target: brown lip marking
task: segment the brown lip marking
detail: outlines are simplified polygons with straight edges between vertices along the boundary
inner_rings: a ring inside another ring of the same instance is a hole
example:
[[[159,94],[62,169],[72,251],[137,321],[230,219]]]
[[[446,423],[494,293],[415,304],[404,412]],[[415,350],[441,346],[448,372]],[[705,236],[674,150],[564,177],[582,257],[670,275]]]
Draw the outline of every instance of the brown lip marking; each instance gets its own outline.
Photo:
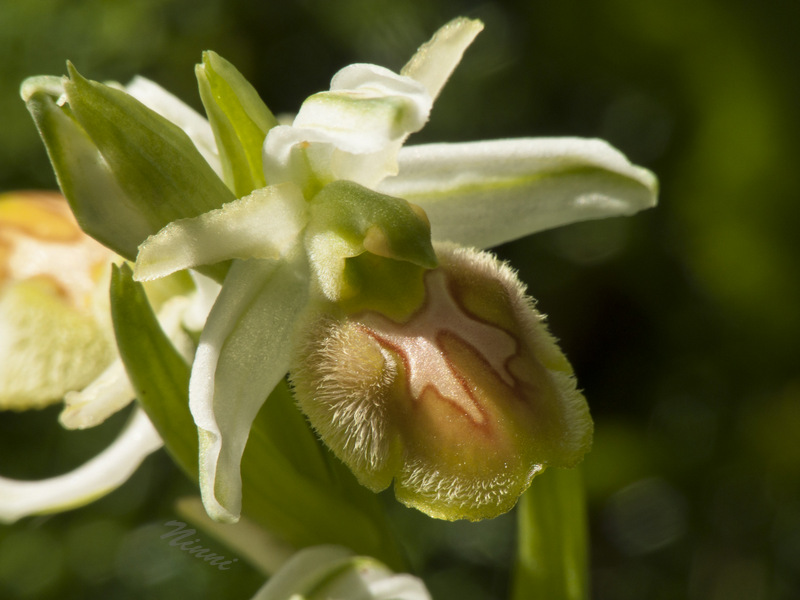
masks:
[[[430,382],[424,384],[417,394],[411,393],[412,398],[417,402],[421,402],[424,395],[429,391],[442,401],[446,402],[458,410],[477,427],[484,428],[489,425],[486,411],[479,402],[465,379],[460,375],[450,359],[445,353],[441,351],[441,356],[448,369],[448,371],[457,382],[461,389],[471,402],[470,410],[465,409],[464,405],[456,400],[442,393],[434,383]],[[411,392],[411,384],[409,380],[411,369],[409,358],[407,353],[400,345],[390,342],[372,329],[359,323],[358,328],[374,339],[381,346],[399,356],[403,363],[407,386]],[[434,345],[439,349],[438,336]]]
[[[510,334],[494,325],[473,318],[454,298],[442,272],[433,271],[426,275],[427,296],[424,305],[404,323],[397,323],[378,313],[361,313],[358,326],[387,350],[393,351],[403,361],[409,393],[419,402],[427,389],[462,411],[476,426],[483,427],[489,424],[487,414],[466,379],[459,372],[443,348],[442,340],[447,336],[458,339],[504,383],[516,392],[517,382],[508,370],[508,362],[518,353],[518,343]]]

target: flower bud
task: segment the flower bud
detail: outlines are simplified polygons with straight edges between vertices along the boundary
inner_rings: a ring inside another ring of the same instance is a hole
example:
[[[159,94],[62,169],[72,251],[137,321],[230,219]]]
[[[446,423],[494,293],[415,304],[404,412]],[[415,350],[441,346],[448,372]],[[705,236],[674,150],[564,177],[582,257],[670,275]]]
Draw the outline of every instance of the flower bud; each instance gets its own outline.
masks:
[[[438,246],[439,267],[425,273],[425,299],[417,311],[401,323],[373,310],[321,317],[308,328],[295,360],[292,377],[299,404],[325,443],[350,467],[362,484],[377,492],[394,481],[397,499],[436,518],[477,520],[494,517],[512,508],[533,477],[548,466],[569,467],[576,465],[591,445],[592,423],[585,399],[577,389],[572,370],[514,272],[490,254],[453,246]]]
[[[356,556],[344,547],[323,545],[308,547],[296,553],[280,568],[251,600],[326,600],[334,598],[345,598],[353,600],[431,600],[431,596],[421,580],[409,574],[396,574],[378,560],[368,556]]]

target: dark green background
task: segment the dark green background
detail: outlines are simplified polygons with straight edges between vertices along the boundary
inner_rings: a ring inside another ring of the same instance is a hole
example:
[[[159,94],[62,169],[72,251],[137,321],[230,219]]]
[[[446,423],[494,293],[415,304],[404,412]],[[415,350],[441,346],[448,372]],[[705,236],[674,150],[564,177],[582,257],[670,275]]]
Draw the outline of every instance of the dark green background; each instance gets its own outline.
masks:
[[[797,146],[800,141],[800,3],[795,1],[701,0],[512,1],[422,0],[211,0],[0,0],[0,191],[55,187],[44,151],[16,90],[26,75],[63,73],[69,58],[86,77],[126,81],[139,72],[200,108],[192,67],[209,47],[238,65],[275,113],[295,111],[305,96],[325,88],[336,69],[353,62],[373,62],[397,69],[439,25],[459,14],[481,18],[487,25],[433,109],[430,124],[410,142],[572,135],[604,138],[661,177],[660,207],[634,217],[574,225],[506,245],[497,251],[517,267],[573,362],[596,419],[596,444],[586,463],[593,541],[593,597],[599,599],[786,600],[800,596],[800,309]],[[0,528],[0,598],[248,598],[262,580],[243,564],[222,573],[165,544],[163,522],[175,518],[171,500],[192,490],[161,452],[150,459],[125,487],[89,508]],[[418,560],[437,599],[504,597],[514,521],[507,517],[488,524],[438,524],[416,534],[424,548]],[[0,414],[0,473],[20,477],[42,477],[73,467],[112,437],[125,419],[121,414],[99,432],[60,432],[55,407],[37,414]],[[425,524],[418,516],[400,510],[402,522]]]

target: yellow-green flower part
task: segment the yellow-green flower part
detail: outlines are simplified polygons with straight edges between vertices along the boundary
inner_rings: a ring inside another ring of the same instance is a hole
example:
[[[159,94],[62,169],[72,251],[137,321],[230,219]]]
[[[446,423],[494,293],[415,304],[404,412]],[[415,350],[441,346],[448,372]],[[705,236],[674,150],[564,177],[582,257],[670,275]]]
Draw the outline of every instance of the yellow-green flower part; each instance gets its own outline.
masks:
[[[58,194],[46,192],[14,192],[0,195],[0,409],[19,410],[42,407],[60,401],[66,392],[82,388],[97,377],[115,356],[113,338],[110,327],[106,286],[101,283],[107,276],[113,253],[83,233],[78,226],[64,198]]]

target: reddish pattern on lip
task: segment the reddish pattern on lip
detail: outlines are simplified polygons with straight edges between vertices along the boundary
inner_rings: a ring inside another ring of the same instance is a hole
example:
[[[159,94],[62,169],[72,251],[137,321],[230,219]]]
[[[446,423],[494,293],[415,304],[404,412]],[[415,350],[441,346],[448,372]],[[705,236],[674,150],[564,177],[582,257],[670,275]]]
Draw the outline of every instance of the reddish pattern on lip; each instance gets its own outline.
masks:
[[[505,365],[516,352],[517,344],[509,334],[499,328],[479,321],[466,314],[447,288],[446,278],[442,271],[434,270],[426,274],[426,285],[428,292],[425,305],[406,322],[399,324],[377,313],[366,314],[362,320],[363,330],[384,347],[395,353],[403,361],[408,387],[413,397],[420,401],[424,392],[429,390],[458,407],[477,424],[485,423],[486,416],[467,381],[458,372],[444,349],[444,336],[453,336],[468,346],[504,381],[510,386],[514,387],[514,382]]]
[[[453,520],[490,518],[509,510],[534,477],[547,466],[574,467],[591,445],[592,424],[584,397],[577,390],[572,370],[513,272],[490,254],[442,245],[437,250],[441,266],[425,274],[425,300],[411,316],[401,323],[373,310],[322,318],[308,328],[291,373],[299,403],[322,439],[353,471],[362,484],[378,492],[394,482],[397,499],[434,517]]]

